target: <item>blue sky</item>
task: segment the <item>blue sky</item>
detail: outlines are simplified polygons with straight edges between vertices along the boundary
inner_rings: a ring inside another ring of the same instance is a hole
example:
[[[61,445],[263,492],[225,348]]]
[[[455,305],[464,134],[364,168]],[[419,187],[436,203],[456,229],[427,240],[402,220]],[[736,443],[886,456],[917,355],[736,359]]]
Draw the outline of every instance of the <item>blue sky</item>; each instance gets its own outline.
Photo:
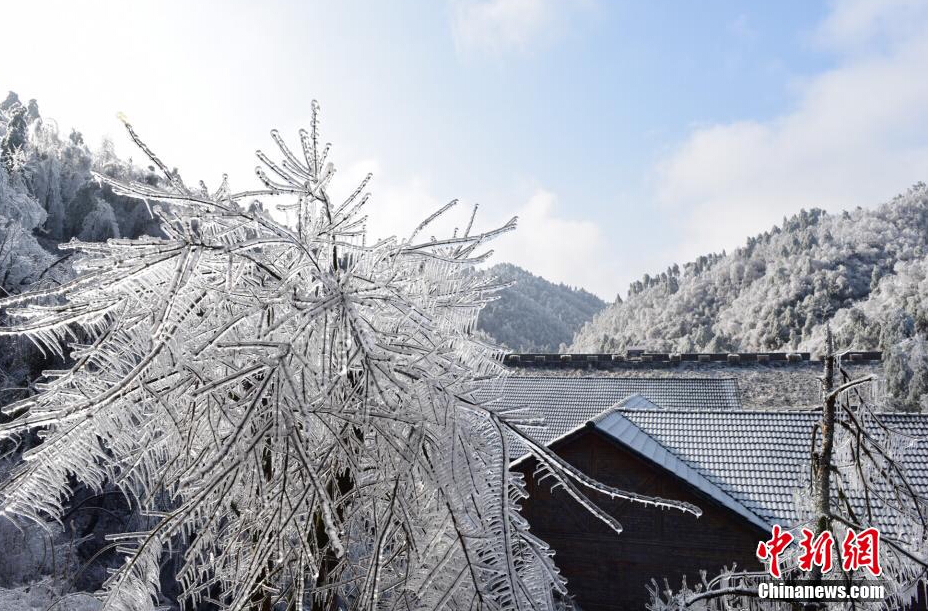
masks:
[[[709,251],[731,248],[803,207],[818,206],[833,210],[876,205],[927,176],[928,164],[928,3],[917,0],[636,2],[595,0],[438,0],[379,2],[23,2],[4,9],[5,26],[0,86],[38,100],[44,115],[56,118],[64,131],[77,126],[91,143],[111,135],[122,153],[139,157],[121,132],[115,113],[124,112],[153,148],[189,180],[202,178],[212,186],[224,170],[239,187],[253,184],[253,149],[270,147],[267,131],[276,126],[286,135],[307,124],[311,99],[322,103],[324,138],[333,142],[339,189],[349,191],[354,180],[373,170],[371,232],[406,232],[432,209],[453,198],[480,205],[484,227],[519,214],[521,229],[497,243],[497,260],[510,260],[550,279],[583,286],[608,299],[625,291],[630,280]]]

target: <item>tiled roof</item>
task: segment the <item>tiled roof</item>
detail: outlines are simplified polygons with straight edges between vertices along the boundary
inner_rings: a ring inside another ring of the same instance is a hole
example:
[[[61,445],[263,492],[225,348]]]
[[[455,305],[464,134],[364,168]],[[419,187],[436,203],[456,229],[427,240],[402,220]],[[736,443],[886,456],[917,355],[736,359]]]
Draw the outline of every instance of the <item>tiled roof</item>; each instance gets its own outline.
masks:
[[[624,412],[627,418],[650,433],[654,438],[727,492],[737,498],[748,508],[770,522],[792,523],[795,519],[793,494],[807,479],[811,431],[819,416],[811,412],[703,412],[641,410]]]
[[[666,448],[752,511],[769,522],[795,524],[799,518],[795,510],[794,492],[808,486],[809,457],[812,429],[820,414],[811,412],[773,411],[704,411],[700,412],[677,410],[621,410],[622,414]],[[928,495],[928,415],[893,413],[878,416],[888,427],[911,436],[908,447],[901,453],[901,463],[913,488],[921,495]],[[877,426],[867,428],[879,439],[883,436]],[[884,523],[883,528],[891,528],[892,524]],[[853,505],[861,506],[859,499]]]
[[[667,409],[728,410],[741,408],[737,383],[734,378],[669,378],[617,377],[510,376],[486,383],[478,394],[483,400],[498,395],[497,406],[507,408],[523,407],[540,411],[550,418],[548,425],[552,431],[549,439],[556,437],[575,426],[577,422],[594,417],[607,408],[614,406],[631,395],[641,395],[656,406]],[[559,424],[562,420],[566,425]]]
[[[656,406],[667,409],[722,410],[740,410],[737,381],[730,378],[659,378],[510,376],[488,382],[476,393],[479,400],[493,400],[495,408],[508,411],[524,410],[527,415],[544,418],[544,428],[526,427],[526,431],[541,443],[549,443],[603,412],[636,395]],[[521,457],[528,451],[521,443],[514,441],[511,451],[513,458]]]
[[[740,515],[750,522],[766,530],[770,525],[719,486],[704,476],[699,470],[692,467],[637,425],[624,412],[617,410],[608,410],[588,423],[605,435],[632,450],[639,455],[661,466],[729,509]]]
[[[768,410],[750,411],[739,408],[737,384],[732,379],[510,376],[484,386],[477,396],[484,400],[495,397],[494,406],[507,410],[524,409],[527,416],[544,417],[546,428],[525,427],[527,432],[540,442],[549,444],[578,432],[589,423],[610,429],[601,431],[635,451],[658,462],[728,506],[727,496],[749,513],[769,523],[796,525],[799,519],[794,495],[808,489],[811,433],[820,415],[813,411]],[[890,428],[909,437],[900,450],[900,463],[916,493],[928,499],[928,414],[885,413],[878,416]],[[526,448],[516,441],[511,447],[513,459],[525,458]],[[871,425],[866,428],[882,444],[886,439],[880,427]],[[894,521],[877,517],[877,522],[883,529],[893,529]],[[856,512],[863,506],[860,497],[851,499]],[[714,494],[700,477],[723,493]]]

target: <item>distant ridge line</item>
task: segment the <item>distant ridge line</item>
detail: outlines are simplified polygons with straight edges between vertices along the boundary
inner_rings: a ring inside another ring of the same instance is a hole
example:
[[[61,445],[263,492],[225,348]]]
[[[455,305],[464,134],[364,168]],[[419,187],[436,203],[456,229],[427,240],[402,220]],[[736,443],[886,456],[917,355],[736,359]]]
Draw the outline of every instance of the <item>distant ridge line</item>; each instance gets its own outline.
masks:
[[[820,362],[816,359],[812,359],[810,352],[748,352],[726,353],[677,353],[649,352],[642,350],[628,350],[625,354],[611,353],[509,353],[504,356],[504,363],[513,367],[568,368],[584,367],[605,368],[622,367],[628,365],[648,366],[649,364],[670,366],[681,363],[724,363],[729,365],[768,363],[801,363]],[[882,361],[881,351],[846,351],[840,355],[843,360],[853,362]]]

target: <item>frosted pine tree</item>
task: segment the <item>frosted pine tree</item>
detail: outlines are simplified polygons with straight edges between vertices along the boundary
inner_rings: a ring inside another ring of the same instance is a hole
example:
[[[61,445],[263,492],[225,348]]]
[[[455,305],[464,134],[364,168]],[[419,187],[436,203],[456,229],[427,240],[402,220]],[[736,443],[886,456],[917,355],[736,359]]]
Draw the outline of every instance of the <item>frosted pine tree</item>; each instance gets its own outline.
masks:
[[[156,603],[163,555],[179,552],[182,601],[191,607],[208,600],[222,609],[550,609],[567,593],[546,545],[531,534],[517,510],[525,494],[521,475],[509,472],[509,446],[517,438],[535,454],[551,479],[618,531],[621,526],[584,497],[583,489],[698,512],[690,506],[629,495],[593,482],[530,439],[531,415],[503,412],[473,397],[478,382],[501,375],[498,348],[479,342],[472,332],[477,314],[495,290],[472,266],[486,258],[485,243],[516,226],[514,220],[495,230],[475,233],[471,224],[443,239],[421,237],[445,206],[407,238],[368,243],[365,238],[366,179],[344,202],[331,202],[326,189],[335,172],[319,140],[315,105],[311,130],[302,133],[296,153],[273,131],[279,161],[259,151],[261,190],[233,192],[225,180],[216,191],[190,187],[143,144],[127,123],[129,134],[167,178],[165,189],[97,176],[120,193],[150,202],[166,237],[71,243],[79,276],[64,285],[0,301],[16,324],[1,333],[27,335],[44,349],[72,359],[70,369],[47,372],[41,394],[6,407],[12,421],[0,426],[0,439],[16,439],[38,429],[42,439],[0,490],[3,512],[43,520],[61,517],[73,478],[96,489],[115,483],[149,521],[146,530],[112,536],[127,559],[99,593],[105,609],[150,610]]]

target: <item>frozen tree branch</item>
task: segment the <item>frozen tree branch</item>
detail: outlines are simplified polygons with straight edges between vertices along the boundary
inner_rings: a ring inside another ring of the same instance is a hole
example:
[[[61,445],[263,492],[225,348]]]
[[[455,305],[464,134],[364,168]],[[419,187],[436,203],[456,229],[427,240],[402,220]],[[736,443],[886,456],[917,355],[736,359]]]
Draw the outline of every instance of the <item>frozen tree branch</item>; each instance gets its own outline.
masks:
[[[341,204],[332,204],[325,188],[335,172],[320,143],[315,109],[310,132],[301,132],[301,157],[272,132],[281,161],[259,152],[261,190],[234,193],[225,179],[215,192],[190,188],[153,153],[127,123],[129,134],[167,178],[166,188],[96,176],[118,193],[171,206],[153,209],[165,237],[69,243],[78,276],[62,285],[0,300],[14,324],[0,333],[24,335],[47,350],[72,357],[70,369],[47,372],[40,393],[6,407],[13,420],[0,426],[0,439],[15,439],[40,428],[42,439],[0,489],[1,511],[43,520],[62,518],[73,477],[96,490],[115,483],[150,520],[146,530],[112,537],[127,559],[100,595],[107,609],[153,609],[161,556],[182,549],[179,579],[186,604],[209,600],[229,610],[311,609],[550,609],[567,591],[547,545],[532,535],[518,510],[527,493],[520,473],[509,471],[511,439],[523,437],[541,462],[587,508],[619,531],[617,523],[585,497],[581,489],[697,513],[693,506],[634,495],[599,485],[528,438],[508,415],[473,399],[477,383],[501,374],[500,351],[472,335],[477,314],[498,288],[472,270],[488,241],[515,228],[515,219],[487,232],[466,231],[426,242],[416,236],[454,205],[444,207],[407,238],[365,243],[366,180]],[[264,212],[255,197],[278,203],[274,216]]]

